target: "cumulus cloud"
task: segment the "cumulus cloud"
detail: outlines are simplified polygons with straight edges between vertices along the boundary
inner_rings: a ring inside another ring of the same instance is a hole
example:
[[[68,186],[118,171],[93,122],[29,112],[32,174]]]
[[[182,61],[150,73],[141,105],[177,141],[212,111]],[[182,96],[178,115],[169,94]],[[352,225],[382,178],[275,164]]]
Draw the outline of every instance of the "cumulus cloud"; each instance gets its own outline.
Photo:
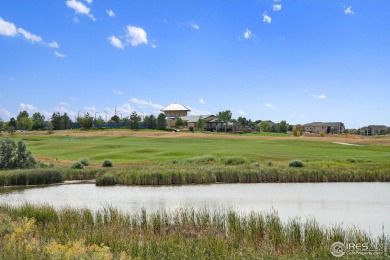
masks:
[[[251,38],[252,38],[252,32],[248,29],[247,28],[243,34],[243,38],[247,40]]]
[[[190,110],[189,115],[211,115],[211,113],[209,111],[205,110],[199,110],[195,108],[189,107],[188,107],[191,111]]]
[[[128,32],[127,39],[127,40],[133,47],[142,44],[146,44],[148,43],[147,34],[143,28],[142,30],[142,28],[129,25],[127,27]]]
[[[119,95],[123,95],[123,92],[122,91],[114,90],[113,93]]]
[[[124,48],[121,40],[118,38],[112,35],[113,36],[108,37],[109,41],[110,41],[111,45],[117,48],[122,49]]]
[[[355,14],[353,10],[352,11],[352,6],[348,6],[350,7],[344,7],[344,10],[345,14],[350,15],[354,15]]]
[[[55,56],[58,58],[64,58],[67,56],[64,54],[62,54],[56,51],[54,51]]]
[[[319,99],[326,99],[326,96],[324,94],[320,95],[315,95],[314,93],[313,97]]]
[[[157,109],[159,110],[163,108],[163,106],[154,103],[150,101],[143,100],[136,98],[131,98],[129,101],[135,104],[136,104],[142,108],[150,108]]]
[[[69,104],[65,102],[60,102],[59,105],[62,106],[68,106]]]
[[[240,110],[236,111],[238,112],[238,114],[242,115],[246,115],[246,113],[244,111]]]
[[[19,104],[20,110],[24,111],[25,109],[28,112],[34,112],[38,110],[38,108],[32,105],[23,103],[21,103]]]
[[[59,48],[59,46],[57,42],[56,41],[52,41],[54,42],[49,43],[49,47],[54,48]]]
[[[201,104],[205,104],[205,103],[204,99],[200,98],[199,101]]]
[[[106,11],[109,16],[111,17],[115,17],[115,14],[112,9],[107,9]]]
[[[83,3],[76,0],[67,0],[66,3],[67,6],[75,11],[76,15],[77,14],[85,15],[89,17],[94,21],[96,20],[94,16],[90,13],[90,8],[83,4]]]
[[[272,110],[276,110],[276,108],[271,104],[267,103],[264,105],[268,108]]]
[[[271,23],[272,20],[270,16],[269,17],[267,11],[266,11],[262,13],[263,20],[262,21],[266,23]]]
[[[89,4],[92,4],[93,2],[93,0],[87,0],[85,1]]]
[[[151,46],[150,44],[151,48],[155,49],[156,47],[157,49],[157,45],[155,44],[151,44]]]
[[[9,111],[3,108],[0,108],[0,114],[5,115],[7,117],[11,117],[12,115]]]
[[[17,31],[16,26],[12,23],[8,22],[4,20],[0,17],[0,35],[9,36],[13,36],[17,35]]]
[[[280,11],[282,9],[282,5],[280,4],[273,4],[273,11]]]

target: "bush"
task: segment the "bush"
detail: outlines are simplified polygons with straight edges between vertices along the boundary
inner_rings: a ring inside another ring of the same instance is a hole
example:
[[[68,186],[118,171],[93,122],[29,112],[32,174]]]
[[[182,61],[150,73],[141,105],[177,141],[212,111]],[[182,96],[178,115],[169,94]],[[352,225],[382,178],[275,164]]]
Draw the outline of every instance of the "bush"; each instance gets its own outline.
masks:
[[[72,169],[83,169],[84,167],[84,165],[80,162],[75,162],[74,164],[69,167]]]
[[[241,157],[222,157],[220,160],[223,164],[228,165],[238,165],[243,164],[245,163],[245,159]]]
[[[30,151],[26,151],[26,147],[22,139],[17,142],[9,138],[4,138],[6,139],[0,140],[0,170],[15,169],[21,169],[32,168],[36,166],[37,162],[32,155]]]
[[[288,167],[304,167],[304,163],[300,160],[294,160],[290,161],[288,165],[290,166]]]
[[[103,175],[97,179],[96,182],[96,186],[113,186],[117,184],[117,180],[115,176],[111,175]]]
[[[85,166],[91,165],[90,164],[90,162],[88,158],[84,158],[80,160],[80,163]]]
[[[102,167],[112,167],[113,165],[111,161],[109,160],[104,160],[102,164]]]

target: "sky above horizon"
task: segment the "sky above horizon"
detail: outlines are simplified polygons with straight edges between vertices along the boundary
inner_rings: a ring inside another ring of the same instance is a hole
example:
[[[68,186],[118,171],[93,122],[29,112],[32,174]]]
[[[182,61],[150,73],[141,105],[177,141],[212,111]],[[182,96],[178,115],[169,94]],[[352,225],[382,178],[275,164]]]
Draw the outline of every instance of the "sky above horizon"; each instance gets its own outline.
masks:
[[[54,112],[67,113],[73,119],[80,112],[111,117],[116,108],[123,117],[136,110],[138,114],[159,114],[161,108],[173,103],[179,103],[191,108],[191,115],[216,114],[220,111],[231,110],[235,119],[241,116],[254,120],[286,121],[291,124],[317,122],[341,121],[349,128],[358,128],[372,124],[390,125],[390,0],[357,1],[307,0],[298,1],[276,0],[181,1],[175,0],[148,1],[144,0],[75,0],[37,1],[1,0],[0,5],[0,118],[7,121],[24,109],[30,113],[41,112],[48,120]]]

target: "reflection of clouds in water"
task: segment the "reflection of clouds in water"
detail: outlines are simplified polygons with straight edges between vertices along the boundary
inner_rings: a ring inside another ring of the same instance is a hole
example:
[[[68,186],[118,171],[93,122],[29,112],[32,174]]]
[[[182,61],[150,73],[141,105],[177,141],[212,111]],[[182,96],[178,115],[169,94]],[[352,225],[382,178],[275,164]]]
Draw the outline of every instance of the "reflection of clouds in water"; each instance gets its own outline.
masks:
[[[202,185],[146,187],[133,186],[97,187],[93,184],[76,184],[51,186],[43,188],[15,189],[8,188],[0,190],[0,203],[7,203],[13,205],[19,205],[27,202],[37,204],[48,204],[58,208],[69,206],[80,208],[86,207],[92,210],[100,210],[109,206],[113,207],[130,214],[138,214],[144,207],[148,213],[159,211],[173,212],[182,208],[200,210],[206,207],[209,211],[231,209],[244,214],[248,214],[252,211],[263,212],[277,211],[282,221],[286,222],[292,218],[298,217],[302,220],[314,218],[321,224],[329,225],[342,223],[349,226],[356,225],[366,230],[370,229],[375,234],[381,234],[383,224],[387,223],[387,218],[390,214],[390,183],[354,183],[274,184],[230,184]],[[390,227],[385,226],[385,233],[390,234]]]

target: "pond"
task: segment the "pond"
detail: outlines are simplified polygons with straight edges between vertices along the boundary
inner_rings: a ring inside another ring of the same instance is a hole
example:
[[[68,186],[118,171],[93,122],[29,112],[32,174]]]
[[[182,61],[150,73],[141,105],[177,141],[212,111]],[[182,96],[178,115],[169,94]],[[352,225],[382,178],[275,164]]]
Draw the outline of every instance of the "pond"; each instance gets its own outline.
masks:
[[[98,187],[90,183],[77,184],[67,184],[28,188],[0,188],[0,203],[6,203],[12,205],[19,205],[27,202],[35,204],[49,204],[59,208],[63,206],[84,207],[97,210],[109,205],[130,213],[138,213],[143,207],[149,212],[160,210],[174,210],[180,208],[231,208],[244,213],[252,211],[267,211],[276,210],[283,221],[297,216],[302,220],[314,217],[321,225],[341,224],[347,227],[356,226],[375,235],[385,234],[390,236],[390,183],[299,183],[226,184],[171,186],[122,186]]]

